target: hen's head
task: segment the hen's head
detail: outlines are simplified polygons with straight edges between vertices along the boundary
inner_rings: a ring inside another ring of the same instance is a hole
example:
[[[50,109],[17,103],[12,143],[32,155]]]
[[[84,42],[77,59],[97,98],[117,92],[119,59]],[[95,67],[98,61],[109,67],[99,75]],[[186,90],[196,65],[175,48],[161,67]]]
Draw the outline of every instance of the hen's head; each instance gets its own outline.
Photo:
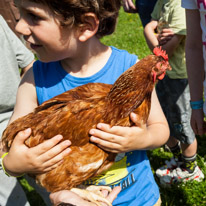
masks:
[[[153,54],[154,52],[156,62],[154,67],[152,69],[152,74],[154,83],[157,80],[161,80],[163,79],[165,75],[167,70],[171,70],[171,66],[169,65],[168,58],[168,54],[167,56],[166,51],[162,50],[161,47],[155,47],[153,51]]]

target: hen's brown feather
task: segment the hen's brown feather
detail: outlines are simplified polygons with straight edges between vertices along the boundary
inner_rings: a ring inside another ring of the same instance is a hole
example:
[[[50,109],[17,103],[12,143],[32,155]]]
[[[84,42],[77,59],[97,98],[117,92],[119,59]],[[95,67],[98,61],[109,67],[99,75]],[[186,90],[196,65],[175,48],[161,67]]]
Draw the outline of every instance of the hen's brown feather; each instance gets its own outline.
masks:
[[[72,143],[71,147],[72,152],[65,158],[63,163],[55,169],[47,173],[35,177],[39,183],[49,191],[53,192],[64,189],[70,189],[80,184],[84,181],[109,168],[112,164],[116,155],[112,153],[106,152],[101,149],[89,141],[89,130],[96,127],[97,123],[104,122],[112,125],[127,126],[132,126],[133,124],[130,120],[129,115],[132,111],[138,114],[139,124],[146,123],[149,115],[151,104],[151,94],[155,84],[152,71],[162,74],[156,66],[158,62],[164,62],[164,58],[150,55],[136,64],[128,70],[117,80],[113,86],[111,85],[99,83],[92,83],[75,88],[49,100],[36,108],[34,112],[18,119],[8,126],[3,135],[3,142],[9,148],[11,146],[13,139],[19,131],[23,130],[29,127],[32,129],[32,134],[25,143],[29,147],[33,147],[48,139],[58,134],[62,134],[64,139],[69,139]]]

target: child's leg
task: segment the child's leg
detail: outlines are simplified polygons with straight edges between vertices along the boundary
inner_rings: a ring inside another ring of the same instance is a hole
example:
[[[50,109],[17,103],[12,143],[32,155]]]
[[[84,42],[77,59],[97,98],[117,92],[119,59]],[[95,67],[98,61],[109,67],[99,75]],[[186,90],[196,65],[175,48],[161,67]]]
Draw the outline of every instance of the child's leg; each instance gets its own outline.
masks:
[[[196,161],[197,143],[196,139],[194,140],[192,144],[188,144],[180,143],[176,138],[172,137],[171,136],[169,140],[167,143],[168,147],[169,147],[171,152],[173,153],[173,157],[178,161],[181,162],[181,166],[179,163],[179,165],[181,168],[186,170],[191,173],[194,171],[196,166],[197,166],[195,161]]]
[[[170,99],[167,109],[167,118],[170,128],[170,135],[176,138],[180,141],[183,150],[183,154],[181,157],[181,164],[177,164],[177,168],[170,168],[166,168],[164,171],[159,169],[155,172],[157,173],[161,172],[161,176],[159,175],[161,183],[165,184],[169,184],[182,181],[193,180],[201,181],[204,177],[204,176],[200,169],[196,166],[195,162],[197,149],[197,144],[195,136],[190,124],[191,114],[191,110],[189,100],[190,102],[190,95],[188,83],[188,79],[171,79],[167,78],[167,85],[164,85],[168,92],[169,90],[168,95]],[[176,148],[172,147],[171,150]]]
[[[184,163],[180,166],[183,170],[187,170],[190,173],[194,172],[196,166],[197,166],[195,162],[196,158],[197,147],[197,143],[195,135],[192,129],[190,124],[191,114],[191,110],[189,102],[190,100],[190,94],[189,90],[188,81],[185,79],[182,79],[178,80],[177,85],[180,89],[183,88],[181,94],[180,92],[179,97],[176,104],[178,110],[176,120],[174,119],[171,120],[172,130],[172,132],[179,141],[181,142],[182,156],[181,161]]]
[[[179,141],[175,138],[171,136],[170,137],[166,144],[168,144],[166,145],[170,148],[176,147],[178,145]]]
[[[182,143],[181,145],[182,151],[182,157],[183,165],[180,167],[185,169],[190,173],[192,173],[195,169],[196,165],[197,166],[195,162],[196,160],[197,144],[197,143],[196,139],[195,139],[192,144],[186,144]]]
[[[0,170],[0,205],[3,206],[30,206],[29,201],[28,203],[26,195],[24,192],[21,186],[18,182],[16,178],[6,176],[2,170]]]
[[[173,154],[173,157],[180,161],[181,161],[181,149],[179,140],[178,140],[175,138],[171,136],[170,137],[167,143],[166,143],[170,150]]]
[[[177,110],[178,112],[178,108],[176,105],[177,100],[179,96],[180,96],[178,92],[178,87],[177,89],[172,85],[176,85],[176,81],[172,79],[171,79],[166,75],[164,79],[161,81],[159,81],[156,87],[157,95],[164,113],[167,119],[170,129],[171,136],[170,137],[166,145],[168,146],[170,150],[173,154],[173,156],[170,160],[166,160],[164,165],[157,169],[156,171],[156,175],[160,178],[163,176],[165,176],[170,173],[173,169],[177,168],[181,162],[179,162],[181,156],[181,152],[179,142],[180,141],[175,138],[174,139],[174,134],[172,124],[171,120],[175,119],[174,120],[174,122],[179,122],[181,121],[175,117],[180,115],[175,114]]]
[[[182,153],[184,156],[189,157],[194,156],[196,154],[197,150],[197,142],[196,137],[193,142],[194,143],[188,144],[181,143]]]
[[[170,160],[166,160],[164,165],[157,169],[156,172],[157,177],[162,178],[160,177],[167,176],[172,171],[178,167],[182,164],[182,155],[181,150],[180,143],[176,138],[172,137],[170,137],[167,143],[167,147],[168,146],[170,151],[173,155],[173,156]]]
[[[178,144],[179,142],[175,136],[175,135],[173,123],[174,121],[176,125],[179,122],[181,122],[179,116],[180,116],[178,113],[179,109],[177,105],[176,104],[178,97],[179,99],[180,93],[182,90],[183,92],[184,88],[180,91],[179,92],[179,88],[177,88],[173,85],[176,85],[176,81],[173,79],[171,79],[166,75],[164,79],[161,81],[159,81],[156,87],[157,95],[164,113],[167,119],[170,129],[171,135],[167,143],[166,144],[169,148],[172,153],[173,153],[175,158],[177,157],[179,160],[180,152],[180,148]],[[181,125],[176,128],[180,127],[181,129]]]

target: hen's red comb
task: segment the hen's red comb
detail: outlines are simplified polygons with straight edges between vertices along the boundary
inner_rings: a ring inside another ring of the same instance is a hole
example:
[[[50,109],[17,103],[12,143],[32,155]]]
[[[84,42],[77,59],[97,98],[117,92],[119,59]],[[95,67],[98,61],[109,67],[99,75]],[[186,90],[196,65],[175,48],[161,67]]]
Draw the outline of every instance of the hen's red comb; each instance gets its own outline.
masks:
[[[162,56],[167,62],[168,60],[168,55],[167,55],[165,50],[162,50],[162,49],[161,45],[160,47],[156,47],[153,49],[153,53],[157,56]]]

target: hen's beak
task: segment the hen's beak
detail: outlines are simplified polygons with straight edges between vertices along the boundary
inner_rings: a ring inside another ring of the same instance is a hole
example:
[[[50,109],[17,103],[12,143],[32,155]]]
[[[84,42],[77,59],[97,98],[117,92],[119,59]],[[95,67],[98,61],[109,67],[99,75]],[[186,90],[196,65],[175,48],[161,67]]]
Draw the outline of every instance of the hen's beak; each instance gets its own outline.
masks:
[[[167,70],[170,70],[168,71],[172,70],[171,65],[170,67],[169,62],[165,62],[167,63],[163,66],[165,67],[162,67],[163,73],[157,77],[159,78],[157,79],[162,80],[163,79],[165,75]]]
[[[165,70],[169,70],[169,71],[173,69],[171,67],[168,61],[167,64],[167,69]]]

